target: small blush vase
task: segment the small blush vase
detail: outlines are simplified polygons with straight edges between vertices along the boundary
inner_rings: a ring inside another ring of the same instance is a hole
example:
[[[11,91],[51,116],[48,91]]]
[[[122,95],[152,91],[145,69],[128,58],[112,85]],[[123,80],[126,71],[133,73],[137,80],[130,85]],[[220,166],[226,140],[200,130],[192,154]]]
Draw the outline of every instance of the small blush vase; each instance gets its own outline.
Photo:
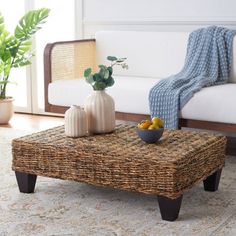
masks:
[[[86,113],[80,106],[72,105],[65,113],[65,132],[66,136],[73,137],[81,137],[86,135],[87,133],[87,117]]]
[[[90,133],[99,134],[112,132],[115,128],[115,106],[113,98],[109,95],[103,90],[96,90],[86,99],[85,106],[85,110],[87,114],[88,120],[88,129]]]

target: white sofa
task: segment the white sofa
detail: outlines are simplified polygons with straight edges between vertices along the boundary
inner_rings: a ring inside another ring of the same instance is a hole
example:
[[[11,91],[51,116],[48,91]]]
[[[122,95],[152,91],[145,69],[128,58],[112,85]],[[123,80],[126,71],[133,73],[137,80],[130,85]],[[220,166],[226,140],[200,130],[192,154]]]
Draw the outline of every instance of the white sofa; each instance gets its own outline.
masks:
[[[68,106],[75,104],[83,106],[86,98],[92,91],[92,87],[83,80],[83,71],[88,67],[96,67],[97,64],[107,64],[106,58],[108,55],[120,57],[127,57],[128,70],[124,70],[118,67],[114,69],[114,74],[115,84],[106,90],[114,99],[118,119],[125,119],[138,121],[146,117],[149,113],[148,95],[150,88],[160,81],[160,80],[180,71],[184,64],[188,38],[189,33],[183,32],[141,32],[119,31],[103,31],[96,34],[95,39],[89,40],[81,40],[65,42],[57,42],[46,45],[44,57],[45,79],[45,103],[46,111],[51,112],[64,112]],[[234,38],[233,47],[233,61],[231,75],[227,84],[205,88],[195,94],[187,104],[183,108],[180,113],[180,126],[186,126],[236,132],[236,66],[235,62],[236,58],[236,41]]]

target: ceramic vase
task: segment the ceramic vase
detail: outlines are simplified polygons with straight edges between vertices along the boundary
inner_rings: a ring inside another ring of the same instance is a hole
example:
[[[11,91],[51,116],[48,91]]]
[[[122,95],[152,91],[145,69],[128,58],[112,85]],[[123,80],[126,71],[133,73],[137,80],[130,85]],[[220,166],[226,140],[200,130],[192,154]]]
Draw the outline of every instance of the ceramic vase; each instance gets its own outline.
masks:
[[[73,105],[66,111],[65,116],[65,132],[66,136],[73,137],[81,137],[86,135],[87,133],[88,128],[87,121],[87,116],[85,111],[79,106]]]
[[[94,91],[86,100],[85,106],[85,110],[87,114],[88,120],[88,127],[89,133],[93,133],[97,134],[106,133],[112,132],[115,128],[115,106],[113,98],[104,91],[106,90],[101,90],[103,91]]]
[[[0,99],[0,124],[7,124],[13,115],[14,112],[13,107],[13,103],[14,99],[12,98],[7,98],[3,99]]]

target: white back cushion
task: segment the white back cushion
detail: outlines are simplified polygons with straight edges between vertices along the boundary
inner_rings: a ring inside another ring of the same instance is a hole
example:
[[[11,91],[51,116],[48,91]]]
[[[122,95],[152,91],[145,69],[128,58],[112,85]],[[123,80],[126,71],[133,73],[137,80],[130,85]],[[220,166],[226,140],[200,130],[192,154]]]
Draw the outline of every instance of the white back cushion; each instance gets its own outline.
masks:
[[[114,69],[114,74],[119,75],[151,77],[158,78],[162,78],[178,72],[183,66],[187,47],[188,33],[166,32],[142,32],[120,31],[106,31],[102,32],[98,32],[96,36],[97,64],[103,63],[107,64],[106,57],[108,56],[127,57],[127,63],[129,67],[128,71],[118,67]]]
[[[183,68],[186,52],[189,32],[146,32],[138,31],[134,32],[130,31],[101,31],[96,33],[95,37],[96,39],[97,63],[100,64],[107,64],[106,56],[128,57],[127,62],[129,66],[129,70],[124,70],[117,66],[114,70],[114,75],[129,76],[137,76],[159,78],[164,78],[170,75],[178,73]],[[228,81],[236,83],[236,38],[234,38],[233,47],[233,61],[230,80]]]

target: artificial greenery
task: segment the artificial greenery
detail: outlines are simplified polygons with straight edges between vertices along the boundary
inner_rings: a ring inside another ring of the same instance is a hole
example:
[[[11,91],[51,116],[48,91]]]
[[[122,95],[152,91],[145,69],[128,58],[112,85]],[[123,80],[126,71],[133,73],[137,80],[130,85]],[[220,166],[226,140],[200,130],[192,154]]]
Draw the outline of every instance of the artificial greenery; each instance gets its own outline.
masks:
[[[9,82],[9,77],[11,69],[24,66],[31,64],[31,59],[34,54],[30,51],[32,44],[32,37],[41,27],[45,20],[48,16],[50,10],[46,8],[40,8],[42,9],[32,10],[27,13],[21,18],[16,27],[13,35],[10,34],[6,28],[4,22],[4,18],[0,12],[0,99],[6,99],[6,89],[7,85],[10,81]]]
[[[111,63],[110,66],[103,65],[99,65],[99,71],[96,73],[92,74],[92,70],[93,69],[89,68],[84,71],[84,76],[87,82],[92,85],[93,89],[96,90],[103,90],[108,87],[112,86],[114,83],[115,82],[113,76],[112,78],[113,68],[116,65],[118,65],[125,69],[128,69],[128,65],[124,62],[126,59],[126,58],[118,58],[114,56],[108,56],[107,59]]]

